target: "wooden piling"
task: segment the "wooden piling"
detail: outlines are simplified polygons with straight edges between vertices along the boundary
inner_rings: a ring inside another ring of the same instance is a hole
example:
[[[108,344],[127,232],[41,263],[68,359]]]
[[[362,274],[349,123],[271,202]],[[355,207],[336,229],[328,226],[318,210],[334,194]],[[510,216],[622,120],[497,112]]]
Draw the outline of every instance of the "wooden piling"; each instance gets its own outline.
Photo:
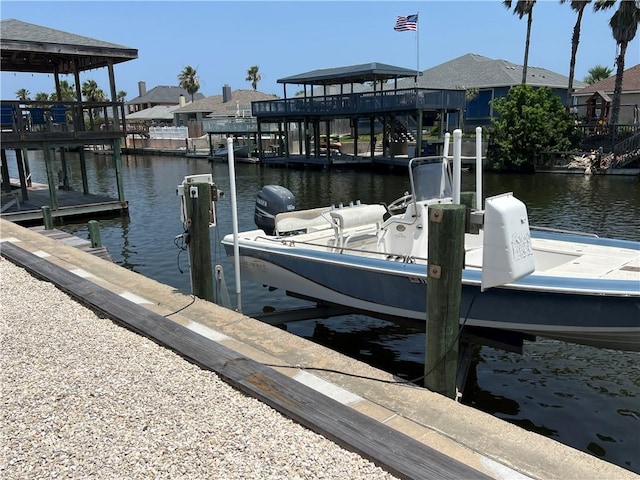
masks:
[[[462,205],[448,204],[442,205],[430,206],[428,210],[429,221],[428,226],[428,250],[427,313],[425,368],[424,384],[426,388],[451,398],[456,397],[456,382],[461,292],[461,284],[464,248],[464,235],[466,207]]]
[[[475,192],[461,192],[460,197],[460,203],[465,206],[465,232],[470,233],[471,231],[470,215],[472,210],[475,208]]]
[[[102,246],[100,230],[98,221],[92,220],[88,222],[89,241],[90,240],[92,248],[97,248]]]
[[[54,228],[52,215],[51,211],[51,207],[46,205],[41,207],[41,210],[43,218],[43,223],[45,230],[51,230]]]
[[[212,211],[211,188],[208,183],[193,183],[185,186],[185,197],[189,238],[188,245],[191,273],[192,294],[200,298],[214,302],[213,277],[209,225]]]

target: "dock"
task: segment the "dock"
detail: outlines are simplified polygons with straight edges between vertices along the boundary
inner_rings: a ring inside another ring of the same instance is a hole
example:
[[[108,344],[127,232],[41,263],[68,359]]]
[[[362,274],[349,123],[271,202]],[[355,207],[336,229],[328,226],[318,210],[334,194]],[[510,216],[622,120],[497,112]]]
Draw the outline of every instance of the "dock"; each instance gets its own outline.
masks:
[[[115,199],[106,195],[94,194],[87,194],[77,191],[60,189],[56,192],[58,208],[51,210],[52,219],[93,216],[110,216],[124,214],[128,214],[128,202]],[[13,188],[11,194],[3,193],[0,217],[13,222],[22,223],[42,223],[42,206],[51,206],[51,201],[48,186],[43,184],[33,183],[27,189],[27,199],[20,188]]]
[[[91,241],[70,234],[57,229],[46,230],[43,226],[36,226],[29,229],[32,231],[37,232],[49,238],[56,240],[65,244],[79,249],[85,252],[107,261],[112,262],[112,258],[108,250],[105,246],[101,246],[93,247]]]
[[[72,297],[129,329],[181,354],[185,359],[216,372],[235,388],[259,399],[295,421],[375,463],[399,478],[468,479],[565,479],[638,478],[634,473],[431,392],[331,350],[236,312],[199,299],[193,302],[190,296],[37,231],[0,219],[0,253],[5,259],[54,284]]]

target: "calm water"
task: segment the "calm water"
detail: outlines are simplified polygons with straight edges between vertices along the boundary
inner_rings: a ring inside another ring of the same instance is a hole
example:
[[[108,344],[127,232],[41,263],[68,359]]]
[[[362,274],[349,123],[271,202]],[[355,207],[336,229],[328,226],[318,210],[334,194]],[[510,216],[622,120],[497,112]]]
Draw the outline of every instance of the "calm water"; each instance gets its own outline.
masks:
[[[525,344],[524,355],[507,353],[487,347],[482,347],[477,368],[477,388],[466,390],[463,401],[496,416],[636,472],[640,470],[640,354],[603,350],[543,339]],[[187,174],[212,173],[219,188],[228,195],[218,206],[218,228],[212,232],[214,263],[223,265],[227,283],[233,299],[233,267],[219,248],[219,238],[231,231],[228,166],[221,163],[210,164],[207,160],[146,156],[124,156],[124,191],[130,204],[130,219],[101,220],[101,237],[116,263],[188,293],[190,289],[187,260],[174,244],[174,237],[182,233],[176,187]],[[587,177],[579,175],[539,175],[486,175],[484,188],[486,196],[510,191],[527,204],[530,224],[593,232],[597,235],[640,240],[640,182],[637,177]],[[264,184],[279,184],[288,188],[296,195],[300,208],[357,200],[365,202],[389,202],[410,188],[404,172],[365,172],[281,169],[239,163],[236,167],[239,230],[254,229],[253,212],[255,195]],[[405,378],[419,377],[423,372],[425,333],[361,315],[290,323],[287,330],[363,360]],[[276,292],[243,282],[243,311],[249,315],[268,306],[283,309],[306,304]],[[110,156],[90,157],[88,173],[92,192],[116,195]],[[46,178],[38,178],[42,159],[32,153],[30,157],[34,181],[46,183]],[[72,186],[81,190],[79,166],[76,158],[71,156]],[[87,238],[85,223],[65,225],[62,229]],[[475,175],[469,174],[463,178],[463,189],[471,189]]]

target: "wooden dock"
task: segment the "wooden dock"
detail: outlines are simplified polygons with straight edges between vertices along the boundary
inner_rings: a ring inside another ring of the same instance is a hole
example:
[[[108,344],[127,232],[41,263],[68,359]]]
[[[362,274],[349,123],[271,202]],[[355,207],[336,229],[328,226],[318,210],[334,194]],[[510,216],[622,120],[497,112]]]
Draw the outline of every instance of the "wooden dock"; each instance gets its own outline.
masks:
[[[51,210],[53,220],[57,218],[111,216],[124,213],[128,215],[128,202],[122,202],[106,195],[90,194],[69,190],[57,190],[58,209]],[[42,223],[42,207],[52,205],[47,185],[33,183],[27,190],[27,198],[25,199],[20,189],[12,188],[11,199],[7,194],[3,193],[0,217],[16,223]]]
[[[42,226],[38,226],[32,227],[30,229],[50,238],[57,240],[91,254],[109,262],[113,261],[109,252],[106,247],[102,246],[96,247],[92,247],[91,242],[87,240],[56,229],[47,230]]]

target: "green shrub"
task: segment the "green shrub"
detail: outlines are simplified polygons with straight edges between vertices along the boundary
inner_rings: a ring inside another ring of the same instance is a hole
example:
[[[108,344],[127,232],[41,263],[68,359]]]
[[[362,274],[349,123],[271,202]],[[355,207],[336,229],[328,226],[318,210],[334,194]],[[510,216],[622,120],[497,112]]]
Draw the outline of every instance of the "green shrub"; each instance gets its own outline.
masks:
[[[511,88],[507,96],[495,100],[490,104],[497,114],[490,129],[487,157],[488,167],[499,170],[532,172],[542,153],[550,151],[567,151],[572,149],[576,138],[574,123],[558,96],[549,88],[533,88],[525,83]]]

